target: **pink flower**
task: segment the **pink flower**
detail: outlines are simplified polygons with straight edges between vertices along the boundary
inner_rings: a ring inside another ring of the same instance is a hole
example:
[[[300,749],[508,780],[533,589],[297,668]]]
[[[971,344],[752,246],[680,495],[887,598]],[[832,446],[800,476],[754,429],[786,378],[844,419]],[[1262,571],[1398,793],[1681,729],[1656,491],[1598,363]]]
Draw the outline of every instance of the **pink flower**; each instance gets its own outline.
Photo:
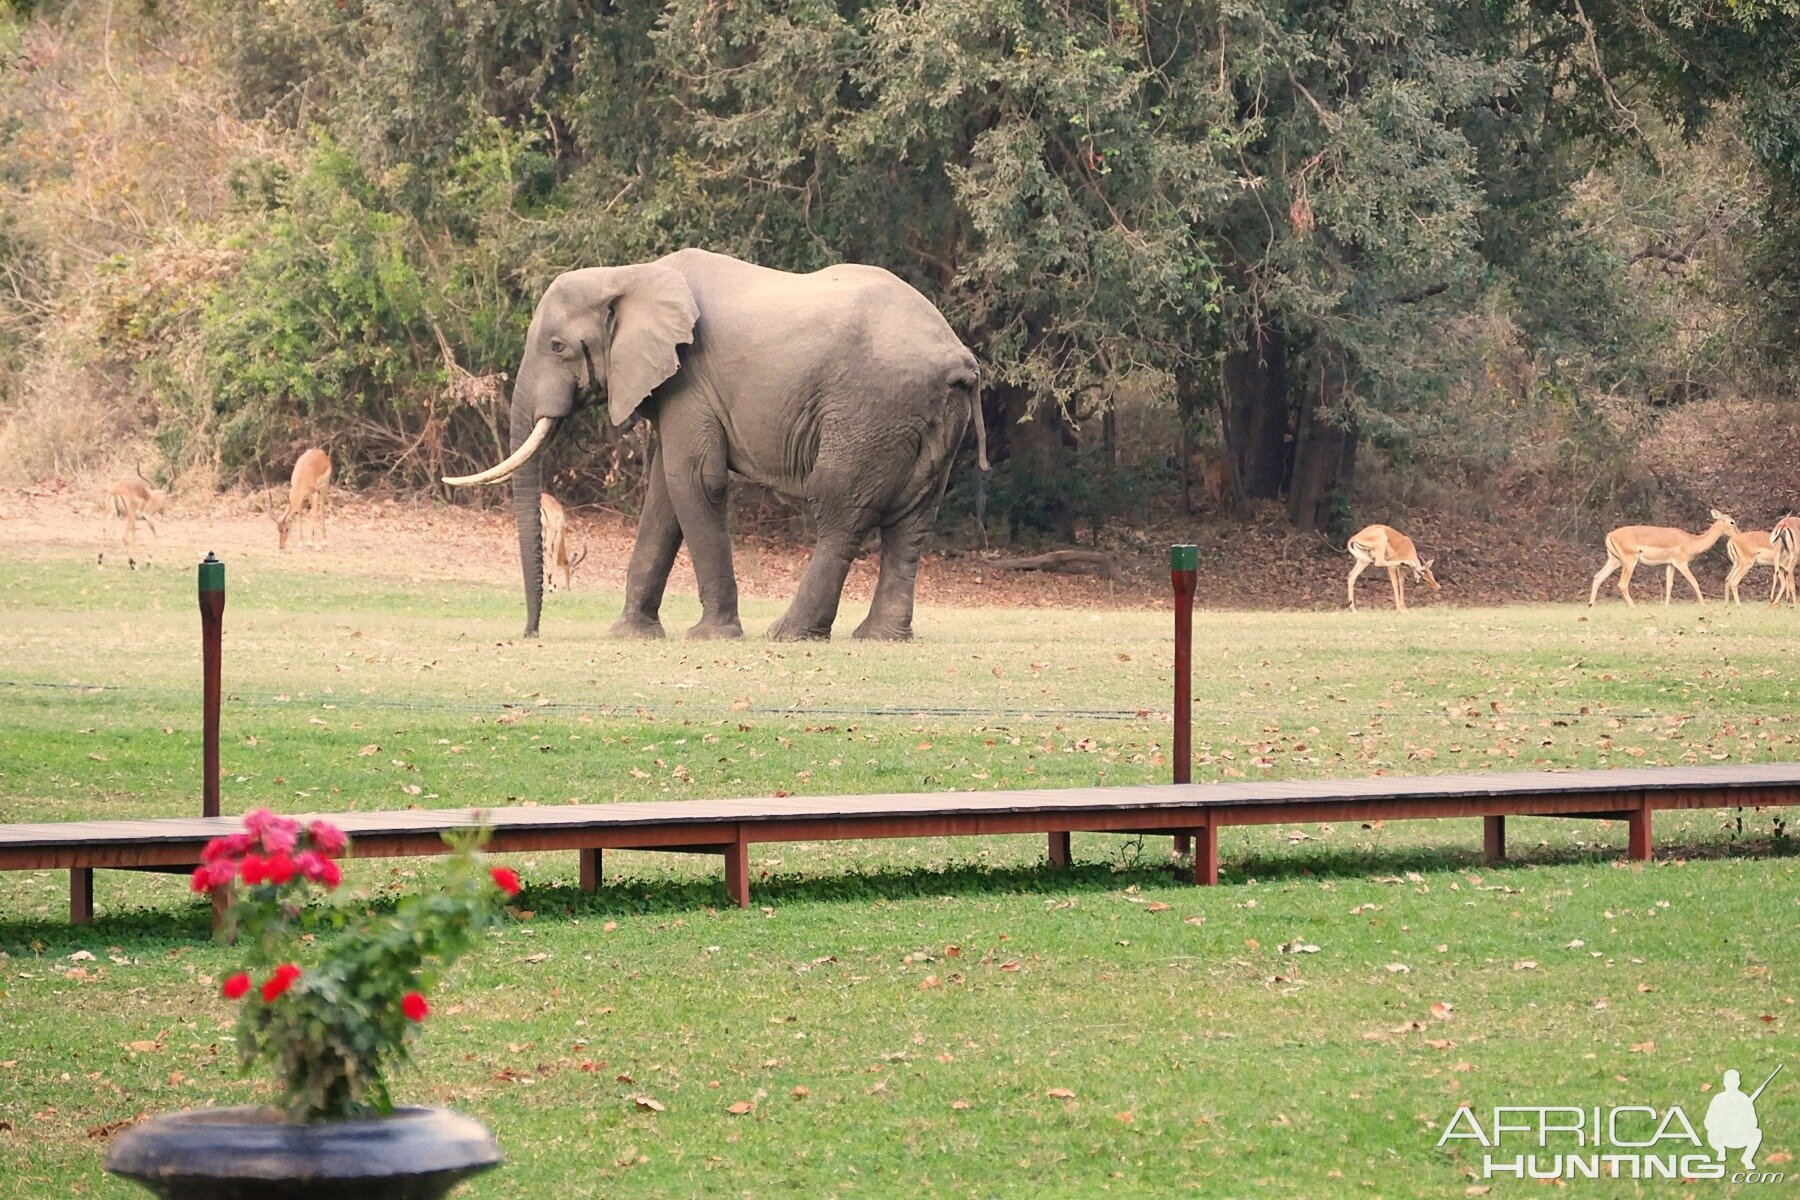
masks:
[[[322,884],[329,889],[337,887],[341,880],[341,871],[337,864],[322,854],[314,851],[305,851],[294,858],[294,865],[301,875],[310,881]]]
[[[521,884],[518,874],[509,867],[499,866],[491,869],[490,874],[494,882],[507,897],[516,896],[521,889]]]
[[[421,1022],[429,1015],[430,1007],[425,997],[419,991],[411,991],[404,995],[401,1002],[402,1013],[410,1020],[414,1022]]]
[[[237,864],[227,860],[219,860],[201,867],[209,874],[207,890],[215,890],[229,885],[237,875]]]
[[[261,991],[264,1002],[272,1002],[285,993],[302,974],[301,968],[291,963],[286,963],[277,967],[272,975],[263,985]]]
[[[308,833],[313,849],[328,857],[334,858],[340,856],[347,848],[347,837],[337,826],[323,820],[315,820],[309,828]]]
[[[260,840],[265,851],[271,853],[291,852],[298,843],[300,827],[296,821],[276,814],[265,808],[253,811],[244,818],[245,827],[249,834]]]
[[[278,851],[270,856],[265,862],[265,868],[269,882],[276,885],[284,885],[294,878],[296,867],[294,859],[285,851]]]
[[[223,983],[221,990],[224,997],[230,1000],[236,1000],[248,993],[252,986],[250,976],[246,973],[240,972],[227,978]]]

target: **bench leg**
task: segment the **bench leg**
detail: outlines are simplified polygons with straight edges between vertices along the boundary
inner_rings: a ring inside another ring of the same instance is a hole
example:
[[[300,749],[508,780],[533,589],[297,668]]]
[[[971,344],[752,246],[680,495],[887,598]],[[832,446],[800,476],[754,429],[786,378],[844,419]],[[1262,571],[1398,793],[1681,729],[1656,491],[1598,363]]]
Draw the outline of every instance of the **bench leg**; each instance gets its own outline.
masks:
[[[1630,859],[1636,861],[1649,861],[1653,858],[1652,843],[1652,811],[1647,796],[1637,809],[1632,810],[1629,816],[1629,843],[1628,854]]]
[[[750,906],[748,844],[739,833],[739,839],[725,848],[725,872],[727,889],[734,903],[742,909]]]
[[[1070,832],[1062,831],[1048,833],[1048,860],[1051,866],[1059,868],[1066,868],[1070,865],[1072,849],[1072,836]]]
[[[600,886],[602,878],[603,852],[599,847],[579,850],[579,886],[582,891],[588,893],[596,892]]]
[[[1490,864],[1497,864],[1506,861],[1506,819],[1504,815],[1492,815],[1484,817],[1484,861]]]
[[[1219,872],[1218,859],[1217,825],[1208,825],[1194,831],[1193,872],[1193,881],[1196,886],[1212,886],[1217,884]]]
[[[92,923],[94,907],[93,868],[71,868],[69,874],[70,896],[70,920],[72,924],[83,925]]]

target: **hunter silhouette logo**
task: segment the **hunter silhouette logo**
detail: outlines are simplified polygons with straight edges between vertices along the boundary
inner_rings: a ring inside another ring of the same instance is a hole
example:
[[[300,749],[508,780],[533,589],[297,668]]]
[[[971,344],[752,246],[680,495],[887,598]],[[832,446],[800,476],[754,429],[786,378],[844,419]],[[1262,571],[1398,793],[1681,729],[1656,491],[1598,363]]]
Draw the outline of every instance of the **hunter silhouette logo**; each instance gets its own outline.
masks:
[[[1747,1095],[1739,1089],[1740,1077],[1738,1070],[1728,1069],[1723,1076],[1724,1090],[1713,1098],[1707,1110],[1703,1123],[1709,1145],[1714,1149],[1719,1161],[1724,1161],[1728,1150],[1742,1150],[1741,1163],[1747,1169],[1755,1169],[1754,1155],[1762,1140],[1754,1103],[1785,1064],[1779,1064],[1755,1091]]]

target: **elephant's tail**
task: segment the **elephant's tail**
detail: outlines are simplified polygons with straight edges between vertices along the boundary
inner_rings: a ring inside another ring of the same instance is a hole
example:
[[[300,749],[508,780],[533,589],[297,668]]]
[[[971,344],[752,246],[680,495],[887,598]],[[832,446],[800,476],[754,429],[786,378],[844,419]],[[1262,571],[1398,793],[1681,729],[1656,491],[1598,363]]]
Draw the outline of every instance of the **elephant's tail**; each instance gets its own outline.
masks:
[[[986,448],[985,421],[981,405],[978,371],[972,366],[963,366],[953,372],[948,381],[952,388],[965,391],[969,400],[977,443],[979,469],[984,472],[991,470]]]

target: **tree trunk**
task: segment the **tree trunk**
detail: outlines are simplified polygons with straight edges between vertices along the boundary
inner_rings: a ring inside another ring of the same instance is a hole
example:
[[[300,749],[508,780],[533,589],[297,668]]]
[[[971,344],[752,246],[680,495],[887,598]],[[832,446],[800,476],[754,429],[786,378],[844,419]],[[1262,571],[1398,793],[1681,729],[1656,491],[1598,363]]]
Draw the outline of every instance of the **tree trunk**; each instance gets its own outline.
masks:
[[[1296,416],[1292,475],[1288,491],[1288,513],[1297,529],[1347,536],[1351,530],[1334,527],[1347,524],[1349,491],[1354,475],[1358,430],[1346,403],[1346,368],[1340,352],[1328,344],[1318,344],[1311,356],[1313,361]]]
[[[1010,472],[1018,482],[1013,493],[1037,491],[1039,511],[1031,513],[1010,512],[1008,521],[1015,526],[1021,522],[1037,528],[1068,544],[1075,541],[1076,509],[1064,490],[1052,482],[1069,478],[1076,467],[1072,431],[1054,405],[1045,405],[1028,421],[1019,420],[1030,410],[1030,393],[1022,387],[1004,386],[996,389],[996,398],[1004,403],[1006,416],[1005,446]]]
[[[1274,315],[1265,314],[1265,319],[1250,330],[1246,347],[1227,353],[1221,370],[1223,430],[1240,495],[1248,499],[1278,499],[1288,467],[1288,386],[1285,337]]]

